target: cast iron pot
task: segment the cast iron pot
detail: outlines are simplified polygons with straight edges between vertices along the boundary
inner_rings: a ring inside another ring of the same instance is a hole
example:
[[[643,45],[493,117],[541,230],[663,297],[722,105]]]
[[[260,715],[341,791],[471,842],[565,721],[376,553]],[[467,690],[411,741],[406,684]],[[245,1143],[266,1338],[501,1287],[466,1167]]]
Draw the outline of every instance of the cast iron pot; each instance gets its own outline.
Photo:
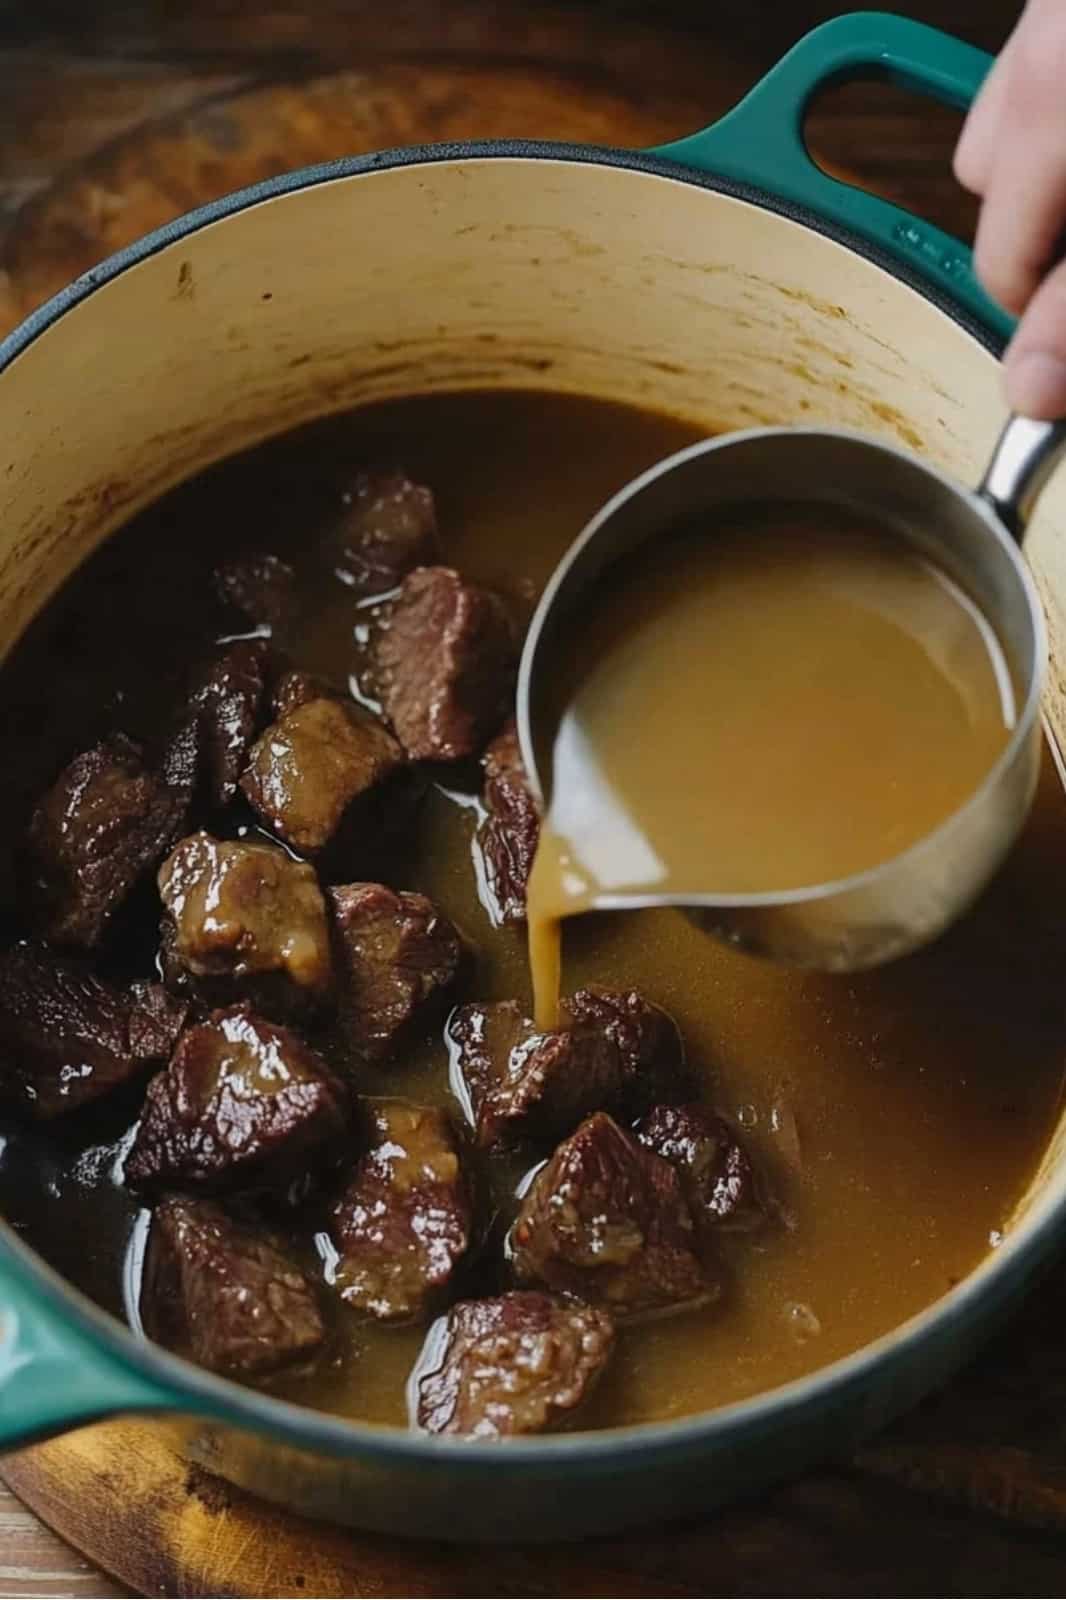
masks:
[[[647,154],[548,144],[493,143],[400,150],[295,173],[236,195],[161,230],[88,274],[33,316],[0,347],[0,655],[7,650],[65,577],[120,521],[207,463],[313,417],[392,394],[483,385],[550,387],[634,402],[693,418],[709,430],[805,420],[847,425],[905,443],[973,483],[1002,422],[996,353],[1010,325],[978,290],[966,250],[925,223],[825,176],[808,161],[800,130],[807,101],[830,80],[884,74],[960,106],[970,102],[990,64],[983,54],[910,21],[872,14],[839,18],[809,36],[719,125]],[[492,1445],[451,1442],[353,1424],[294,1407],[220,1380],[138,1339],[71,1289],[5,1227],[0,1232],[0,1447],[15,1446],[115,1413],[153,1414],[194,1460],[261,1494],[320,1516],[399,1534],[488,1539],[576,1536],[704,1510],[851,1446],[949,1376],[1018,1294],[1066,1224],[1066,1123],[997,1250],[943,1300],[858,1354],[756,1399],[680,1422]],[[1066,667],[1066,569],[1053,531],[1066,520],[1066,493],[1051,491],[1027,545],[1049,615],[1053,664],[1047,719],[1053,736],[1066,731],[1066,704],[1056,683]]]

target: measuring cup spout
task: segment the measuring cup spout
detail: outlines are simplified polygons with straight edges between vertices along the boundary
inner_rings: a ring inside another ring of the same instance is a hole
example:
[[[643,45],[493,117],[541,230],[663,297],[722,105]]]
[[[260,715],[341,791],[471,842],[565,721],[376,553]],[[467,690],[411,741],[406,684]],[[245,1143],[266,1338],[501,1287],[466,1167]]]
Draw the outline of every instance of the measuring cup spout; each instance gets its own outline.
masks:
[[[1017,542],[1021,545],[1028,524],[1040,496],[1066,450],[1066,421],[1038,421],[1019,416],[1012,416],[1001,434],[978,492]]]

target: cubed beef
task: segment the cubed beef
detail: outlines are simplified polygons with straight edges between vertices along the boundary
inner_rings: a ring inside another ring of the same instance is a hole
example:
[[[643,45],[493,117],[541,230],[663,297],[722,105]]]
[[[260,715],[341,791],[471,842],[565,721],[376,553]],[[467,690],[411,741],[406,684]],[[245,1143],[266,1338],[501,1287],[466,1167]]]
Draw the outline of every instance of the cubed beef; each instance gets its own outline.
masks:
[[[349,1109],[346,1092],[318,1055],[291,1031],[255,1016],[246,1005],[215,1012],[207,1023],[188,1029],[181,1037],[167,1070],[157,1075],[149,1085],[142,1117],[124,1169],[127,1181],[134,1187],[220,1188],[241,1189],[280,1187],[305,1174],[318,1153],[336,1146],[346,1130]]]
[[[160,861],[183,830],[189,795],[147,767],[140,747],[119,733],[75,757],[37,807],[29,829],[30,892],[38,910],[42,933],[56,943],[92,948],[99,943],[115,913],[136,883]]]
[[[590,1305],[534,1291],[514,1291],[489,1299],[460,1302],[430,1331],[412,1383],[412,1421],[429,1433],[487,1439],[542,1432],[567,1421],[593,1388],[608,1361],[614,1342],[614,1326],[606,1312]]]
[[[278,680],[273,690],[272,705],[274,720],[279,719],[311,701],[321,699],[340,698],[320,676],[298,669],[285,672]]]
[[[194,786],[202,791],[206,803],[217,810],[230,802],[236,793],[238,780],[246,765],[253,740],[265,721],[268,650],[263,640],[238,641],[201,668],[193,678],[179,719],[181,728],[177,737],[178,760],[186,761],[185,729],[193,729],[195,757]],[[175,760],[173,749],[168,759]]]
[[[765,1220],[760,1184],[749,1157],[737,1134],[723,1118],[700,1102],[677,1106],[657,1105],[644,1117],[635,1130],[638,1141],[677,1168],[697,1228],[703,1232],[749,1229]]]
[[[396,891],[377,883],[353,883],[328,890],[337,935],[338,991],[341,1025],[353,1052],[366,1059],[379,1060],[389,1056],[417,1026],[426,1024],[441,1014],[459,970],[464,948],[454,927],[424,895]]]
[[[437,559],[439,549],[434,498],[430,489],[413,481],[401,471],[373,470],[358,473],[341,495],[343,510],[330,537],[336,574],[363,596],[381,594],[395,587],[406,574]]]
[[[522,1202],[510,1239],[513,1264],[519,1281],[579,1295],[620,1315],[636,1315],[694,1306],[714,1298],[720,1288],[711,1268],[699,1259],[693,1221],[674,1166],[644,1148],[602,1111],[588,1118],[556,1151],[534,1179]]]
[[[159,870],[159,888],[165,909],[162,936],[164,975],[171,990],[192,993],[211,1006],[246,998],[266,1015],[294,1019],[319,1007],[331,996],[333,973],[326,904],[313,869],[270,844],[247,841],[221,841],[202,831],[182,840]]]
[[[333,1213],[332,1232],[339,1257],[334,1281],[346,1304],[367,1316],[383,1321],[413,1321],[429,1315],[449,1286],[471,1240],[471,1206],[456,1144],[443,1112],[394,1100],[367,1103],[372,1142]]]
[[[140,1296],[141,1321],[149,1336],[215,1372],[238,1377],[262,1376],[313,1356],[326,1338],[314,1287],[284,1242],[268,1230],[231,1219],[213,1200],[169,1196],[156,1207],[151,1222]]]
[[[399,594],[382,621],[372,647],[374,685],[386,715],[411,758],[450,761],[476,754],[497,730],[507,711],[513,691],[516,654],[515,632],[502,600],[497,595],[464,581],[456,571],[443,567],[420,567],[406,577]]]
[[[271,553],[252,551],[220,564],[214,572],[215,589],[223,603],[238,611],[253,625],[273,627],[287,619],[295,607],[295,574],[291,566]]]
[[[448,1027],[455,1083],[469,1110],[477,1143],[483,1148],[520,1139],[553,1140],[573,1129],[584,1116],[602,1108],[636,1115],[672,1083],[676,1091],[684,1082],[683,1049],[677,1027],[668,1015],[635,992],[581,990],[563,1005],[564,1027],[543,1031],[523,1015],[516,1002],[464,1005],[453,1014]]]
[[[250,765],[241,782],[242,791],[263,821],[289,845],[303,854],[318,854],[331,842],[352,806],[402,766],[402,751],[386,728],[356,704],[323,697],[301,703],[267,728],[252,750]]]
[[[80,963],[58,956],[40,945],[21,944],[0,956],[0,1097],[41,1120],[72,1112],[133,1078],[150,1062],[166,1061],[184,1022],[185,1007],[172,999],[157,985],[137,985],[126,992],[99,979]]]
[[[525,921],[527,887],[539,838],[540,810],[529,784],[513,718],[486,749],[482,762],[484,770],[483,802],[487,814],[477,834],[486,885],[492,900],[495,920],[506,925]]]
[[[684,1044],[676,1023],[667,1011],[649,1001],[637,990],[615,990],[588,986],[574,993],[564,1005],[564,1012],[573,1028],[589,1028],[602,1033],[618,1050],[624,1087],[623,1100],[626,1113],[635,1116],[657,1102],[677,1102],[691,1087],[686,1069]]]

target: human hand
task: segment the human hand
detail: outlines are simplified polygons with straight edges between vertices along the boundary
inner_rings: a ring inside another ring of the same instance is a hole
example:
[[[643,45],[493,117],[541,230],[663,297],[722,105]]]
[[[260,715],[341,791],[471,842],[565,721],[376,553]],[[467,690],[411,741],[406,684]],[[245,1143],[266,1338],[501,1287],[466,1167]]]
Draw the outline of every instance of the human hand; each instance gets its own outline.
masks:
[[[1057,419],[1066,416],[1066,222],[1066,0],[1030,0],[971,111],[956,150],[954,168],[959,181],[982,199],[974,265],[987,291],[1022,320],[1005,358],[1007,396],[1011,409],[1035,418]]]

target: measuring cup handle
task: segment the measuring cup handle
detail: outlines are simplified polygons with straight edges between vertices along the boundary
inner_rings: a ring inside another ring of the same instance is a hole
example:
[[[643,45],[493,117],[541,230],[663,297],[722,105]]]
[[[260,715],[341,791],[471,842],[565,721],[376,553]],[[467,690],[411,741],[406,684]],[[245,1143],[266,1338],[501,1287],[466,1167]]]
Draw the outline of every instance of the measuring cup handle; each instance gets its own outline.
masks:
[[[993,509],[1000,520],[1016,540],[1021,543],[1036,504],[1049,479],[1066,453],[1066,421],[1038,421],[1014,415],[1008,422],[997,444],[978,493]]]
[[[813,95],[830,85],[859,77],[884,77],[961,109],[970,106],[993,62],[990,55],[934,28],[888,13],[860,12],[835,18],[809,33],[721,120],[700,132],[659,147],[654,154],[765,192],[874,247],[879,255],[904,266],[964,308],[980,326],[1005,343],[1014,329],[1014,320],[983,291],[975,275],[970,251],[959,241],[893,203],[825,174],[811,159],[804,137],[804,120]]]

